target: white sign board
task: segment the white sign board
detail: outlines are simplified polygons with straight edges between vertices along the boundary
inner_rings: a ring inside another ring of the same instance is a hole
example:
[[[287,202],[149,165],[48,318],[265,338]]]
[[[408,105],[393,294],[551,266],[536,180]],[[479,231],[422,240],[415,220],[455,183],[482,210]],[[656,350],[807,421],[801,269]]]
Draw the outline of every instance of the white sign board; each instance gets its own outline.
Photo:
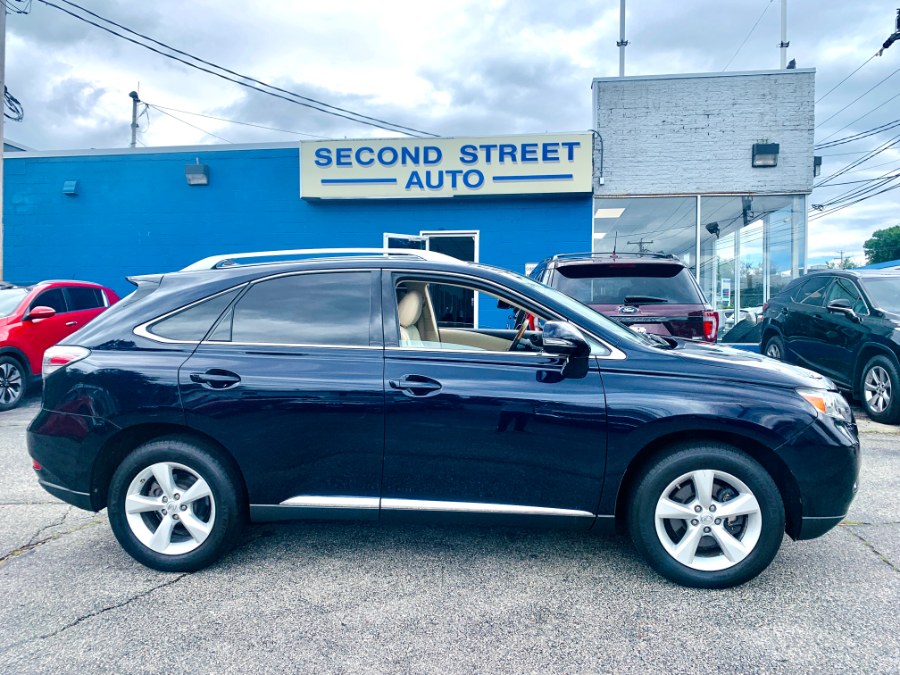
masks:
[[[458,196],[575,193],[590,193],[592,189],[592,133],[580,133],[471,138],[339,140],[302,142],[301,147],[301,197],[326,199],[345,198],[442,198]]]

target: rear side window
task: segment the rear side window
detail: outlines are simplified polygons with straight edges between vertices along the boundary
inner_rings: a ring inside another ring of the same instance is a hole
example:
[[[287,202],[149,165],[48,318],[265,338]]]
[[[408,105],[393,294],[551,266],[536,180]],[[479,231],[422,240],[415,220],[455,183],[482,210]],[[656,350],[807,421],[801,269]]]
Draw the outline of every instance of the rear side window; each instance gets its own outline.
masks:
[[[214,331],[211,340],[250,344],[315,345],[336,346],[369,346],[373,314],[373,275],[369,272],[330,272],[303,274],[266,280],[253,284]]]
[[[180,311],[150,325],[147,330],[153,335],[172,340],[195,342],[202,340],[215,322],[241,289],[237,288],[211,297],[198,303],[191,305]]]
[[[853,282],[848,279],[841,278],[837,278],[834,283],[828,290],[826,300],[826,304],[838,299],[845,299],[849,301],[853,310],[857,314],[868,314],[868,309],[859,291]]]
[[[70,311],[77,311],[94,309],[104,307],[105,303],[101,289],[86,287],[70,287],[66,289],[68,296]]]
[[[45,306],[53,308],[58,313],[63,313],[68,311],[62,289],[56,288],[41,292],[31,304],[30,309],[40,306]]]
[[[831,280],[831,277],[824,275],[811,278],[797,288],[792,297],[796,303],[812,306],[820,306],[824,305],[825,288]]]
[[[688,269],[680,265],[635,263],[565,265],[557,268],[557,274],[552,285],[561,291],[586,304],[603,305],[620,305],[632,302],[644,304],[706,304]]]

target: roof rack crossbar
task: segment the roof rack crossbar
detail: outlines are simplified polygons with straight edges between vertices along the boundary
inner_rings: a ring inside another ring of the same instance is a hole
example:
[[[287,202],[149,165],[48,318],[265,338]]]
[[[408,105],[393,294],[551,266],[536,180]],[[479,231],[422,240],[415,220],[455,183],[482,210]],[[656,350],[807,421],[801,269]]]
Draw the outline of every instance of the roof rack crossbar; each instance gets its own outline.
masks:
[[[344,256],[363,255],[385,257],[403,257],[438,262],[459,262],[456,258],[438,252],[414,249],[366,248],[337,248],[333,249],[300,249],[251,252],[215,255],[197,261],[186,267],[181,271],[191,271],[215,269],[228,263],[237,264],[241,260],[278,257],[302,260],[326,255],[337,256]],[[285,262],[285,260],[279,260],[271,262]]]
[[[618,252],[608,251],[606,252],[594,251],[592,252],[580,252],[556,254],[552,256],[551,260],[556,260],[572,258],[597,257],[614,257],[637,258],[677,259],[675,255],[671,254],[644,252],[646,253],[630,252]]]

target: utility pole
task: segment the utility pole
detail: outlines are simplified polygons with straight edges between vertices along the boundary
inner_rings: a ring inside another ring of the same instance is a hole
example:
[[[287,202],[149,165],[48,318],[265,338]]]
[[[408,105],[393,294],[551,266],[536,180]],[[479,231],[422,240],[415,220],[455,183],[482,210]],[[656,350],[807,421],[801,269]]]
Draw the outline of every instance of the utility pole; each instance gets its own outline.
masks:
[[[131,135],[130,147],[135,149],[136,145],[138,125],[137,120],[137,109],[140,102],[139,96],[136,91],[131,91],[129,94],[132,100],[132,112]]]
[[[655,242],[652,240],[644,240],[642,236],[639,241],[635,242],[629,241],[627,245],[637,245],[639,248],[639,254],[643,255],[644,254],[649,252],[648,245]]]
[[[0,93],[4,99],[0,103],[2,110],[0,114],[0,280],[4,279],[4,269],[3,260],[4,256],[3,221],[3,143],[5,142],[4,127],[5,108],[6,104],[5,97],[5,54],[6,32],[6,4],[5,1],[0,9]]]
[[[620,0],[620,36],[617,45],[619,48],[619,77],[624,77],[625,59],[625,48],[628,44],[628,42],[625,38],[625,10],[626,0]]]
[[[787,49],[791,43],[787,39],[787,0],[781,0],[781,41],[779,46],[781,51],[781,58],[780,69],[786,69],[787,65]]]

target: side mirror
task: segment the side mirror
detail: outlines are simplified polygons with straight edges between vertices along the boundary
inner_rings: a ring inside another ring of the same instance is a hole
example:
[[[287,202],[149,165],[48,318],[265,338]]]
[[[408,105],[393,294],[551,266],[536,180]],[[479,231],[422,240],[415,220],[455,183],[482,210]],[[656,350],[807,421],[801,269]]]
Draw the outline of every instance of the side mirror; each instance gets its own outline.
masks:
[[[837,313],[842,314],[855,321],[859,320],[858,316],[852,308],[851,302],[845,298],[839,298],[828,303],[827,310],[831,313]]]
[[[48,306],[36,306],[27,313],[23,320],[26,321],[31,321],[37,319],[45,319],[53,317],[56,313],[55,309]]]
[[[564,377],[578,379],[586,376],[588,368],[588,359],[591,349],[589,344],[582,333],[574,325],[561,321],[549,321],[544,324],[542,335],[543,352],[549,355],[566,356],[567,362],[562,371]]]

